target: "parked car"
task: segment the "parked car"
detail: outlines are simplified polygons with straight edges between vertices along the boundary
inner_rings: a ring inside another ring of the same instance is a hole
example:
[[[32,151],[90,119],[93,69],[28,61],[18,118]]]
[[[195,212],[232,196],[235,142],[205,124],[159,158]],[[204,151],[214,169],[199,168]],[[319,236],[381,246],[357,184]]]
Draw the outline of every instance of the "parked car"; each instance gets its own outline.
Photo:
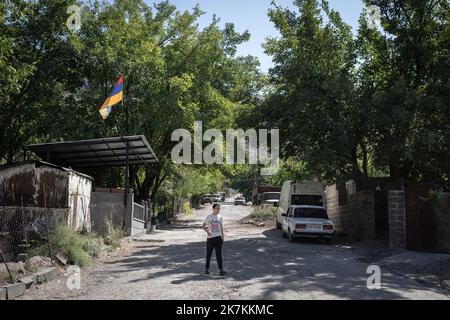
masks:
[[[212,200],[212,202],[220,202],[221,200],[221,196],[218,194],[213,194],[211,198]]]
[[[266,205],[274,206],[278,207],[279,206],[280,192],[264,192],[262,195],[261,204]]]
[[[206,194],[202,196],[201,201],[202,204],[211,203],[213,203],[212,195],[210,194]]]
[[[298,205],[293,205],[288,208],[287,213],[283,214],[282,232],[282,236],[287,238],[292,242],[297,237],[310,237],[319,238],[329,243],[335,234],[335,230],[334,223],[329,218],[325,208],[320,206]]]
[[[246,202],[244,197],[236,197],[234,201],[234,204],[237,205],[246,205]]]

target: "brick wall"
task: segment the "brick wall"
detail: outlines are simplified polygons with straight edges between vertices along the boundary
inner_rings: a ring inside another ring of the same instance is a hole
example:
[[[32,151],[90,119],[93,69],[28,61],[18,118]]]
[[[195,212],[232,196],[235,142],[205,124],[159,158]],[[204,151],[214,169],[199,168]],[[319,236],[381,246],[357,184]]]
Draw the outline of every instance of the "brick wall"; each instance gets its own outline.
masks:
[[[335,185],[326,187],[326,201],[327,211],[330,218],[335,224],[336,230],[338,233],[342,233],[350,235],[356,238],[375,238],[374,196],[372,191],[361,191],[350,194],[349,195],[344,185]],[[342,201],[343,197],[345,197],[346,201]]]
[[[405,195],[404,190],[388,190],[389,214],[389,246],[392,248],[406,248],[406,218],[405,199]]]
[[[335,223],[336,231],[341,233],[346,231],[353,226],[354,222],[350,210],[348,210],[347,206],[340,206],[340,193],[342,196],[342,190],[339,185],[326,186],[326,206],[328,215],[330,219]]]

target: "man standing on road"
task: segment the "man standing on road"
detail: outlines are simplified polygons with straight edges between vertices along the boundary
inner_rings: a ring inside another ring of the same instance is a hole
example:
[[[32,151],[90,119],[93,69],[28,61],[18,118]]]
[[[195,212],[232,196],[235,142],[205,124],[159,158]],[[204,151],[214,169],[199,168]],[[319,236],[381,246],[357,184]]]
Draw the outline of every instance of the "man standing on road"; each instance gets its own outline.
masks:
[[[207,232],[207,250],[206,263],[205,274],[209,274],[210,261],[214,249],[216,253],[216,258],[220,272],[220,276],[224,276],[226,273],[223,268],[222,253],[222,247],[224,239],[223,223],[223,219],[221,215],[219,215],[220,209],[220,205],[216,203],[212,205],[213,213],[209,214],[206,218],[202,228]]]

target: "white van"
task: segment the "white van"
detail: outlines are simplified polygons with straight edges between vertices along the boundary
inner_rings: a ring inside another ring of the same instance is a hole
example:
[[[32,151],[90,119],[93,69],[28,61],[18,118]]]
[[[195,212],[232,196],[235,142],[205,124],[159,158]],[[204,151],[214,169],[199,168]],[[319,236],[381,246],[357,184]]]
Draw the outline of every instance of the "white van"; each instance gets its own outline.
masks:
[[[315,181],[305,181],[297,183],[290,181],[286,181],[282,187],[279,204],[279,208],[276,217],[276,223],[277,229],[281,229],[283,222],[284,218],[283,214],[286,214],[290,206],[299,205],[305,205],[321,207],[325,208],[325,197],[324,193],[325,187],[321,182]]]

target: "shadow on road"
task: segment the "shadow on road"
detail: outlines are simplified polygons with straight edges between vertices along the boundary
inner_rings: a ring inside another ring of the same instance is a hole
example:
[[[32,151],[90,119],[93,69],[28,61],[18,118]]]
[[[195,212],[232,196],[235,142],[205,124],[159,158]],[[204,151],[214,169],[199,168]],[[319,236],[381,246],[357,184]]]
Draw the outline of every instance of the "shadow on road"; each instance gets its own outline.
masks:
[[[229,274],[225,279],[233,282],[233,288],[241,291],[258,292],[252,296],[244,298],[269,299],[279,297],[281,293],[288,298],[292,295],[291,299],[320,297],[320,293],[343,299],[398,299],[403,297],[392,289],[404,292],[425,289],[419,283],[401,278],[383,277],[382,281],[391,290],[369,290],[366,286],[366,269],[368,265],[360,261],[353,251],[336,245],[324,245],[315,240],[304,240],[297,243],[290,243],[280,237],[279,230],[267,230],[259,237],[248,237],[226,240],[224,244],[224,265]],[[194,283],[217,280],[215,275],[210,276],[202,274],[204,270],[205,243],[201,241],[191,241],[187,238],[185,243],[165,246],[152,245],[139,247],[133,255],[111,262],[114,266],[108,273],[122,274],[139,270],[156,269],[161,271],[149,272],[147,276],[141,279],[134,279],[130,282],[150,281],[159,277],[169,277],[171,284]],[[214,258],[210,269],[213,274],[218,273]],[[258,291],[252,291],[251,286],[259,287]]]

